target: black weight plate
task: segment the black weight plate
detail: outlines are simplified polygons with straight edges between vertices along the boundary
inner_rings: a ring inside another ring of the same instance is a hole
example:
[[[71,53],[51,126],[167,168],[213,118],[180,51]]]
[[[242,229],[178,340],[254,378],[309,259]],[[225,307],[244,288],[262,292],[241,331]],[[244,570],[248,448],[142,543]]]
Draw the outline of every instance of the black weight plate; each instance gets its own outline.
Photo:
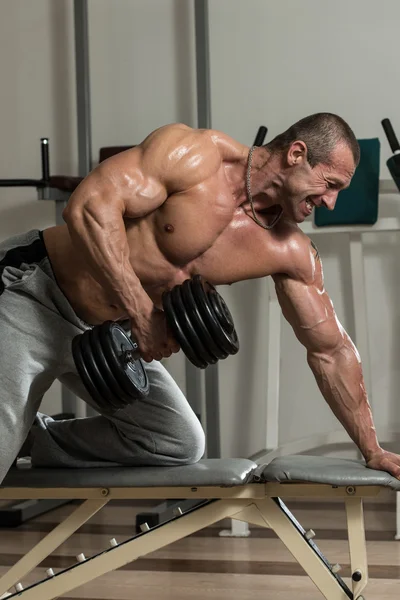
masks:
[[[129,352],[136,353],[137,347],[127,335],[121,326],[114,322],[107,321],[100,326],[99,335],[104,355],[107,362],[116,379],[125,392],[132,398],[145,397],[149,391],[149,381],[141,360],[133,360],[125,363],[124,356],[125,352]]]
[[[181,287],[181,294],[185,309],[196,333],[203,343],[203,345],[207,351],[207,359],[210,364],[215,364],[219,358],[225,358],[229,355],[226,353],[222,353],[219,347],[215,343],[206,326],[194,299],[191,287],[190,281],[189,279],[184,281]]]
[[[137,351],[137,346],[118,323],[109,321],[102,325],[100,331],[100,338],[102,346],[111,369],[118,382],[129,396],[132,399],[146,396],[149,391],[149,383],[147,375],[141,360],[133,358],[129,360],[124,359],[127,352],[135,355]]]
[[[107,404],[101,396],[88,371],[84,360],[82,356],[81,347],[82,333],[73,338],[72,343],[72,352],[76,368],[81,379],[86,389],[90,395],[97,403],[97,404],[103,408],[107,408]]]
[[[187,358],[198,368],[204,368],[207,366],[195,353],[185,335],[180,323],[180,319],[176,313],[171,296],[172,290],[163,293],[162,302],[168,325],[169,326]]]
[[[115,409],[121,408],[122,404],[119,398],[114,396],[108,385],[106,383],[96,360],[96,356],[101,352],[101,348],[94,346],[92,338],[92,330],[88,330],[82,335],[81,342],[81,353],[87,370],[91,379],[103,401],[103,406],[105,405]]]
[[[109,333],[113,341],[115,351],[118,353],[127,377],[137,388],[141,395],[146,395],[148,393],[149,385],[148,378],[142,362],[140,358],[134,358],[138,353],[138,346],[128,335],[124,329],[118,323],[112,323],[110,326]],[[126,352],[128,352],[133,355],[129,360],[123,357]]]
[[[235,329],[233,319],[231,314],[225,302],[222,297],[215,289],[210,289],[207,295],[213,310],[215,313],[218,321],[221,326],[228,334],[232,334]]]
[[[129,343],[129,352],[132,352],[132,358],[128,361],[124,361],[125,372],[127,376],[137,387],[141,397],[146,396],[149,392],[150,386],[148,377],[143,362],[139,357],[138,352],[138,346],[118,323],[113,323],[110,327],[110,333],[114,341],[114,346],[117,350],[123,348],[125,353],[125,343]],[[136,354],[139,358],[133,358]]]
[[[92,330],[91,337],[92,352],[94,347],[96,348],[95,355],[96,361],[105,381],[110,389],[110,392],[116,400],[116,403],[120,405],[120,407],[127,405],[131,402],[132,396],[126,393],[125,392],[116,379],[107,361],[103,351],[100,336],[100,326],[96,325]]]
[[[215,341],[221,349],[229,354],[235,354],[238,352],[239,348],[238,340],[235,331],[235,335],[230,335],[225,332],[218,322],[214,312],[213,312],[205,290],[203,286],[201,275],[195,275],[191,281],[193,296],[206,325]],[[211,289],[216,289],[210,284],[206,283]]]
[[[213,287],[207,295],[211,308],[215,313],[218,321],[230,340],[234,348],[231,352],[231,354],[236,354],[239,349],[239,342],[236,330],[235,329],[232,316],[225,302],[220,294]]]
[[[200,361],[204,364],[204,369],[208,364],[216,362],[213,356],[208,352],[197,333],[197,329],[193,325],[182,297],[182,286],[180,285],[174,287],[171,291],[171,297],[175,312],[175,313],[179,319],[180,326],[185,335],[185,337],[194,352]]]

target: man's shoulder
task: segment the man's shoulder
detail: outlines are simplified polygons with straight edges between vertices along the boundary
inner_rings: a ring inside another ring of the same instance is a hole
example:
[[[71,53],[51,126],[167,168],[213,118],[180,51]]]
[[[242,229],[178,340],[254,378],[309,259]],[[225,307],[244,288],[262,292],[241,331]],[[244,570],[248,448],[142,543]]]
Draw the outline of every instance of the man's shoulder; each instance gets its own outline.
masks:
[[[246,155],[245,147],[223,133],[213,129],[195,129],[182,124],[176,123],[164,126],[150,134],[141,144],[141,159],[145,169],[149,168],[156,173],[157,177],[167,182],[170,193],[187,190],[210,179],[220,171],[224,163],[241,162]]]
[[[249,148],[225,133],[215,129],[208,129],[194,128],[182,123],[171,123],[162,126],[156,129],[152,132],[141,142],[140,147],[142,150],[151,153],[159,151],[166,153],[173,154],[180,158],[191,153],[195,153],[214,158],[214,160],[225,161],[243,160],[243,158],[247,156]],[[184,148],[185,153],[181,152]]]
[[[227,134],[217,130],[208,130],[208,133],[221,154],[223,160],[231,162],[239,162],[248,158],[249,147],[236,140]]]

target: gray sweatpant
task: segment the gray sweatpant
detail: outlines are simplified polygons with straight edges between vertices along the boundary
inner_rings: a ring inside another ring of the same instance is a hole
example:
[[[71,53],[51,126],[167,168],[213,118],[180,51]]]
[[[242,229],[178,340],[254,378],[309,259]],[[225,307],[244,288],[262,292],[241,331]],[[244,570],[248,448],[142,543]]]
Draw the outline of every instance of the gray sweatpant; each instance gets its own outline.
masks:
[[[89,327],[78,318],[56,281],[44,245],[41,233],[36,230],[11,238],[0,244],[0,484],[15,459],[30,430],[33,442],[31,457],[34,466],[67,467],[94,467],[124,465],[138,466],[153,465],[174,465],[197,462],[204,453],[204,434],[199,422],[178,386],[163,366],[157,360],[145,365],[151,385],[149,397],[134,400],[132,404],[112,414],[58,421],[38,412],[44,394],[56,378],[100,413],[100,409],[85,389],[76,371],[71,352],[71,343],[74,336]]]

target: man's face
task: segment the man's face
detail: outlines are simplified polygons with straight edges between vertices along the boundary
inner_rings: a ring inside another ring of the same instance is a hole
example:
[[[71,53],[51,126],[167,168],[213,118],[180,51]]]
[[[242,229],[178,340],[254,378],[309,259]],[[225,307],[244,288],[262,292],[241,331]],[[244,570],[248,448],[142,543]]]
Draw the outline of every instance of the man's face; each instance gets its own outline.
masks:
[[[339,191],[348,187],[355,170],[353,155],[349,147],[345,144],[338,144],[331,153],[329,165],[320,163],[312,168],[306,160],[306,148],[303,154],[301,148],[302,142],[295,142],[289,151],[287,157],[289,168],[285,179],[283,205],[285,215],[299,224],[312,213],[314,207],[324,206],[330,210],[334,209]],[[296,150],[296,144],[301,145]]]

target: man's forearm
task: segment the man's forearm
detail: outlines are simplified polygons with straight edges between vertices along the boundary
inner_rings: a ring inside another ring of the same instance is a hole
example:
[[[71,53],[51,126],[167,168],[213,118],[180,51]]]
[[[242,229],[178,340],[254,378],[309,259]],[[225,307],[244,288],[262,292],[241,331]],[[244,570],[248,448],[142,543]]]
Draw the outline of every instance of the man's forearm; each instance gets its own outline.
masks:
[[[333,412],[360,450],[367,461],[370,456],[379,452],[380,448],[364,383],[361,364],[358,353],[350,339],[346,336],[344,344],[333,353],[326,354],[313,352],[308,352],[308,362],[314,374],[319,387],[325,399]]]
[[[126,311],[127,315],[135,321],[135,316],[146,310],[151,311],[152,303],[142,287],[139,279],[134,271],[130,262],[128,241],[126,235],[122,214],[99,214],[98,210],[92,212],[89,206],[77,211],[64,211],[64,217],[72,240],[76,248],[80,251],[82,258],[87,263],[89,270],[94,277]]]

